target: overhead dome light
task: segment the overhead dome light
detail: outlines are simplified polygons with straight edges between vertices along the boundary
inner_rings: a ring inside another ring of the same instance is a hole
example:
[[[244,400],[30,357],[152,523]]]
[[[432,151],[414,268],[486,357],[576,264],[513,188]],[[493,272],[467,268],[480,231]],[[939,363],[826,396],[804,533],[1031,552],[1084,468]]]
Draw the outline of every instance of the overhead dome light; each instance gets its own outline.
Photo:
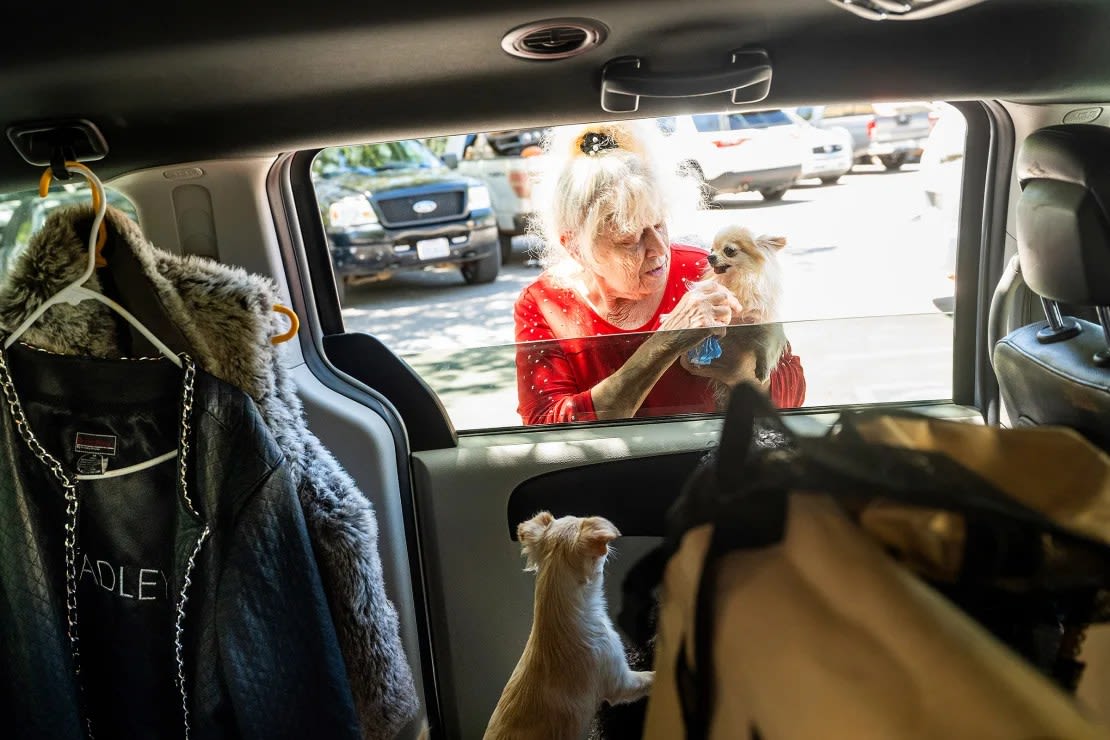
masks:
[[[984,0],[828,0],[838,7],[870,20],[917,20],[950,13],[986,1]]]
[[[572,57],[586,52],[602,43],[607,35],[607,28],[599,22],[588,19],[576,18],[557,18],[530,23],[516,28],[506,34],[501,43],[502,48],[509,54],[522,58],[536,60],[554,60]]]

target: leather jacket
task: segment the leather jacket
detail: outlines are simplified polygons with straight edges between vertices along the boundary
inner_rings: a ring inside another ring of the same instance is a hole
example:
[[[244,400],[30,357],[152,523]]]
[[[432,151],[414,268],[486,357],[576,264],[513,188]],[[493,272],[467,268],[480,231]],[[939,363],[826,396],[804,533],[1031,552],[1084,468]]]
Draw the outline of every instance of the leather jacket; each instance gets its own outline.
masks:
[[[198,369],[183,355],[183,370],[168,361],[105,360],[55,355],[18,344],[0,354],[0,712],[7,738],[139,737],[246,738],[360,737],[353,699],[297,495],[281,453],[248,396]]]
[[[104,293],[124,305],[175,352],[186,353],[211,375],[248,394],[282,453],[298,494],[338,638],[364,740],[393,740],[419,712],[420,703],[409,660],[417,660],[415,632],[409,645],[402,642],[399,615],[387,590],[388,578],[403,598],[407,581],[407,562],[382,563],[380,545],[403,551],[407,545],[395,527],[379,527],[372,499],[384,492],[361,489],[309,429],[291,370],[296,360],[285,355],[288,345],[273,345],[270,338],[287,329],[271,308],[282,299],[272,281],[211,260],[168,253],[151,244],[133,220],[109,207],[104,254],[109,266],[94,272],[84,287]],[[93,215],[88,206],[53,210],[0,283],[0,329],[11,330],[20,325],[49,297],[77,278],[87,266],[88,237]],[[100,358],[116,358],[154,352],[153,348],[102,304],[92,300],[52,308],[22,335],[29,344],[63,354]],[[390,495],[378,500],[396,507]]]

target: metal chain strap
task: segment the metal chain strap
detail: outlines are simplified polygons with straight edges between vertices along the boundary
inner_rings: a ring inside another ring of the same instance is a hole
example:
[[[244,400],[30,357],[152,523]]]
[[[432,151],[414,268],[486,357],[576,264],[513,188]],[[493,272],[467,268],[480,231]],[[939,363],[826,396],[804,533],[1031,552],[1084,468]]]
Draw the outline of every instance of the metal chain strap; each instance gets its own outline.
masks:
[[[189,591],[192,582],[191,578],[197,557],[211,530],[206,524],[186,564],[181,592],[177,606],[174,643],[177,668],[177,684],[181,696],[185,739],[188,740],[191,728],[189,718],[189,703],[186,685],[183,635]],[[181,494],[189,509],[198,519],[200,518],[188,493],[188,463],[196,370],[194,362],[188,356],[181,354],[184,372],[181,407],[180,435],[178,449],[178,463]]]
[[[20,341],[19,343],[24,349],[52,356],[71,358],[72,359],[75,355],[61,352]],[[130,362],[134,361],[141,362],[160,362],[165,361],[166,357],[162,354],[153,356],[131,356],[123,358],[116,358]]]
[[[189,495],[187,480],[187,462],[190,450],[191,421],[194,399],[194,390],[196,370],[195,363],[188,356],[181,354],[184,372],[184,377],[181,406],[180,435],[178,453],[178,463],[181,494],[190,511],[199,518],[198,514]]]
[[[81,677],[80,645],[78,625],[76,557],[77,553],[77,528],[79,509],[79,499],[75,480],[70,479],[60,462],[45,449],[34,435],[25,416],[12,380],[4,351],[0,353],[0,383],[18,432],[28,447],[44,466],[48,468],[63,486],[66,511],[64,549],[66,576],[66,595],[67,629],[70,642],[75,676],[81,696],[85,696]],[[89,738],[93,737],[91,722],[87,717],[86,722]]]
[[[184,633],[185,610],[187,605],[189,588],[192,582],[191,577],[195,562],[203,544],[209,535],[210,529],[206,526],[187,562],[184,575],[184,579],[180,598],[178,602],[175,629],[175,654],[177,666],[177,682],[182,701],[183,718],[185,734],[185,740],[189,738],[190,730],[188,693],[186,687],[183,637]]]

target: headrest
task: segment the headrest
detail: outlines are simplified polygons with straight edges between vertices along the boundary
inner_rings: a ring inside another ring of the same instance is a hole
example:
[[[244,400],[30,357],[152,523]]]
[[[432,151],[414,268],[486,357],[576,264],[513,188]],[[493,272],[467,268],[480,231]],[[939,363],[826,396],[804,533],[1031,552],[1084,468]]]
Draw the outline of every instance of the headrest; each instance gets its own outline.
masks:
[[[1017,213],[1017,243],[1023,276],[1031,289],[1040,295],[1055,301],[1088,306],[1110,306],[1110,128],[1084,124],[1051,126],[1034,132],[1024,142],[1018,155],[1016,171],[1022,190]]]

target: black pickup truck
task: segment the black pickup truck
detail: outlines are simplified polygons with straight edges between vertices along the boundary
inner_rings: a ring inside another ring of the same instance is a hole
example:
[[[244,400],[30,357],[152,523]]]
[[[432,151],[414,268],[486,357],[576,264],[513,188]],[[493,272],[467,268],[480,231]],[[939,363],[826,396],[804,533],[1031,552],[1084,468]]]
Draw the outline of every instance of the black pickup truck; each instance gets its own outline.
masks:
[[[348,284],[385,278],[397,271],[442,264],[457,264],[467,284],[492,282],[498,275],[501,263],[497,224],[487,187],[479,180],[454,172],[418,140],[408,140],[324,150],[313,165],[313,179],[320,211],[328,241],[341,300]]]

